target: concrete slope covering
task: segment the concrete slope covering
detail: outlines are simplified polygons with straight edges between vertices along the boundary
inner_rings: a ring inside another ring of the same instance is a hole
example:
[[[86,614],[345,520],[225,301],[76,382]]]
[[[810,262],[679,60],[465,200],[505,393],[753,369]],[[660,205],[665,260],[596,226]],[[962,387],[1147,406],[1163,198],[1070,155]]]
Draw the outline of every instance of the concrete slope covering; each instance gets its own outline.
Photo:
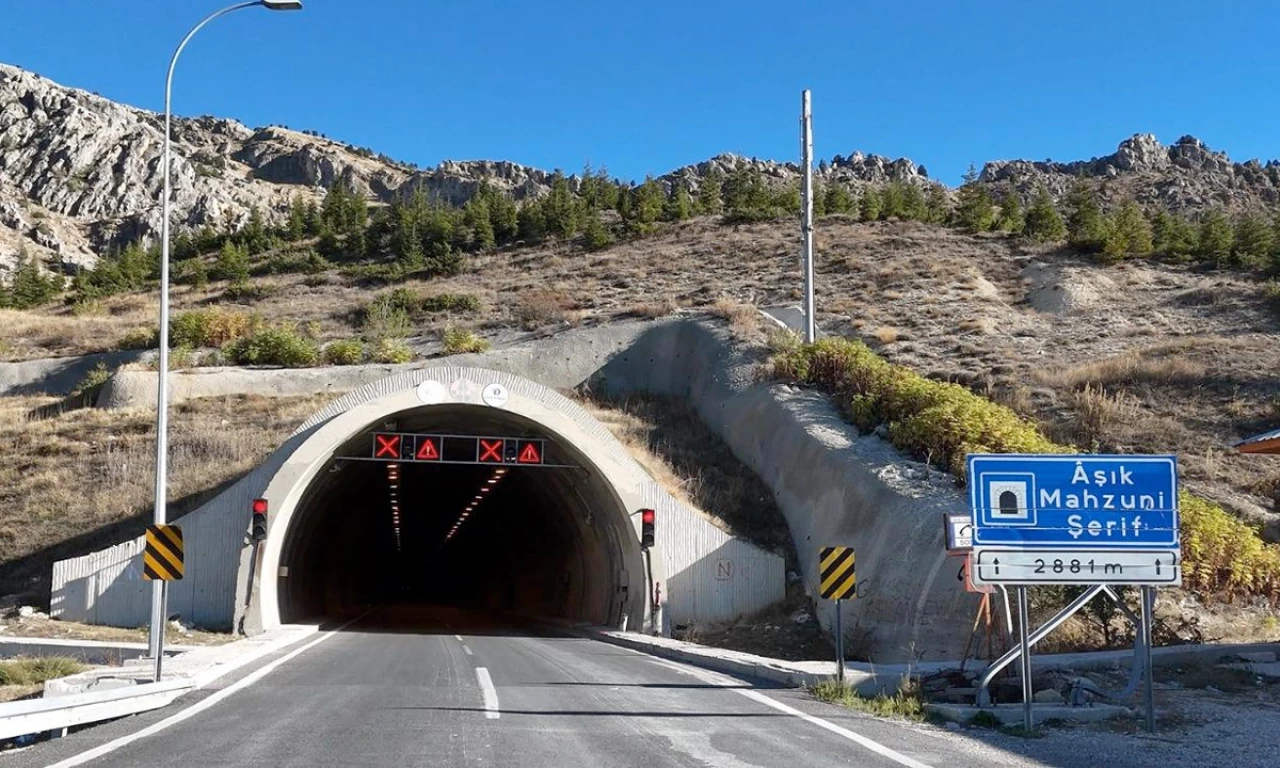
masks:
[[[467,425],[488,434],[537,434],[565,447],[564,462],[583,467],[580,482],[548,473],[525,481],[520,496],[535,500],[557,499],[570,513],[529,515],[560,531],[545,542],[545,550],[575,553],[559,602],[532,595],[517,596],[525,609],[616,625],[653,619],[644,609],[657,593],[662,630],[676,623],[733,617],[781,597],[781,561],[723,532],[661,491],[607,431],[571,402],[547,388],[579,387],[610,395],[645,393],[686,398],[733,452],[768,483],[788,521],[807,588],[815,590],[817,550],[826,545],[853,545],[857,550],[859,598],[847,605],[845,626],[852,653],[883,663],[957,657],[964,646],[977,602],[954,577],[958,563],[943,555],[941,513],[963,511],[963,501],[948,479],[905,457],[873,436],[859,437],[823,398],[757,380],[758,353],[733,345],[722,327],[697,320],[677,319],[580,330],[521,348],[449,358],[390,372],[348,394],[307,421],[267,462],[214,502],[184,519],[189,540],[210,536],[239,557],[231,596],[224,581],[183,598],[184,583],[175,587],[175,612],[196,610],[249,631],[311,611],[341,610],[368,596],[358,579],[324,583],[328,572],[345,574],[341,549],[310,557],[316,542],[344,540],[326,533],[337,518],[365,515],[360,505],[378,482],[354,461],[333,461],[333,456],[367,455],[369,430],[389,427],[417,432]],[[59,564],[54,575],[54,614],[100,621],[139,621],[148,602],[141,581],[126,590],[112,574],[137,560],[139,542]],[[653,552],[653,585],[644,582],[633,513],[642,506],[658,509],[658,542]],[[132,371],[104,389],[103,399],[113,405],[140,405],[154,390],[154,373]],[[259,375],[285,376],[286,371],[248,371],[222,378],[208,371],[190,394],[228,394],[262,384]],[[245,544],[250,499],[265,493],[272,506],[272,531],[260,553]],[[502,409],[482,403],[478,390],[491,383],[502,383],[512,395]],[[467,578],[481,578],[455,562],[450,589],[464,590]],[[589,573],[600,575],[613,591],[589,593],[582,579]],[[324,371],[309,371],[297,380],[325,388]],[[817,601],[824,625],[833,625],[832,605]],[[294,581],[327,584],[319,591],[293,585]],[[174,392],[182,394],[184,374],[176,374]],[[539,574],[537,562],[518,566]]]

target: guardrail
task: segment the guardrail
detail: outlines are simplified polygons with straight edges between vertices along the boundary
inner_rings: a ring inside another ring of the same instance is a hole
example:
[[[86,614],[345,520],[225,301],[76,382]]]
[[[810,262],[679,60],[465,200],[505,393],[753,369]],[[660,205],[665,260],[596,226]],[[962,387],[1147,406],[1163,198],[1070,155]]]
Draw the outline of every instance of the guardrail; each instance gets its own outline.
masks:
[[[31,734],[38,734],[130,715],[163,707],[196,687],[196,680],[177,679],[158,682],[145,683],[99,691],[4,703],[0,704],[0,739],[9,739]]]

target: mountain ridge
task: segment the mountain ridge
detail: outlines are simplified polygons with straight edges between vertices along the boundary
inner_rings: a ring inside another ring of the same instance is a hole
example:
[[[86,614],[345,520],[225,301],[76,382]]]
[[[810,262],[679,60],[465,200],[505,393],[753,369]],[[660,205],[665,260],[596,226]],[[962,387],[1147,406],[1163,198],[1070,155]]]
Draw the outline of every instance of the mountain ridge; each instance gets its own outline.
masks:
[[[106,248],[132,240],[153,238],[159,230],[163,116],[64,85],[18,67],[0,63],[0,268],[12,268],[23,250],[68,273],[92,265]],[[431,168],[420,168],[356,146],[282,126],[252,128],[232,119],[203,116],[173,118],[173,209],[176,228],[242,226],[256,206],[270,219],[281,220],[295,194],[317,201],[328,186],[342,179],[367,198],[384,203],[417,190],[455,205],[462,204],[485,182],[519,199],[538,196],[549,190],[555,172],[503,160],[446,160]],[[1114,154],[1073,162],[999,160],[985,163],[978,180],[1003,194],[1013,191],[1027,197],[1042,185],[1060,200],[1078,174],[1093,180],[1106,206],[1126,197],[1187,213],[1215,206],[1233,209],[1280,206],[1280,161],[1235,163],[1189,135],[1165,148],[1150,134],[1137,134],[1121,142]],[[857,194],[861,187],[896,181],[951,190],[912,160],[855,152],[820,161],[814,173],[818,184],[844,184]],[[680,182],[695,191],[704,177],[745,165],[759,172],[769,184],[795,184],[799,177],[800,165],[723,152],[707,160],[677,168],[658,178],[666,189]],[[575,189],[580,180],[576,174],[567,177]]]

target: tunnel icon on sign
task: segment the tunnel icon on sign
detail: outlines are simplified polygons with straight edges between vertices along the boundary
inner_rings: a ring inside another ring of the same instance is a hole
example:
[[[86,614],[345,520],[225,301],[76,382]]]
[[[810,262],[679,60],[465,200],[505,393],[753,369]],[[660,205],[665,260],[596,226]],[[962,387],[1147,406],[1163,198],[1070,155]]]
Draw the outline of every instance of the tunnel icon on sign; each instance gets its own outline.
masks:
[[[1002,479],[990,481],[987,487],[987,498],[988,518],[994,522],[1008,522],[1017,523],[1034,522],[1031,506],[1031,494],[1030,485],[1027,480]]]

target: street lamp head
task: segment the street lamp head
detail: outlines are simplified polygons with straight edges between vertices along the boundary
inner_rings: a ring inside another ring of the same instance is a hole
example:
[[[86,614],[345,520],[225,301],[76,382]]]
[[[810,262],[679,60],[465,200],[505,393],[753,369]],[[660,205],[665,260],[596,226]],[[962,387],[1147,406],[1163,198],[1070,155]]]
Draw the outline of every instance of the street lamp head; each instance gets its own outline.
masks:
[[[303,6],[301,0],[260,0],[261,4],[270,10],[283,11],[302,10]]]

